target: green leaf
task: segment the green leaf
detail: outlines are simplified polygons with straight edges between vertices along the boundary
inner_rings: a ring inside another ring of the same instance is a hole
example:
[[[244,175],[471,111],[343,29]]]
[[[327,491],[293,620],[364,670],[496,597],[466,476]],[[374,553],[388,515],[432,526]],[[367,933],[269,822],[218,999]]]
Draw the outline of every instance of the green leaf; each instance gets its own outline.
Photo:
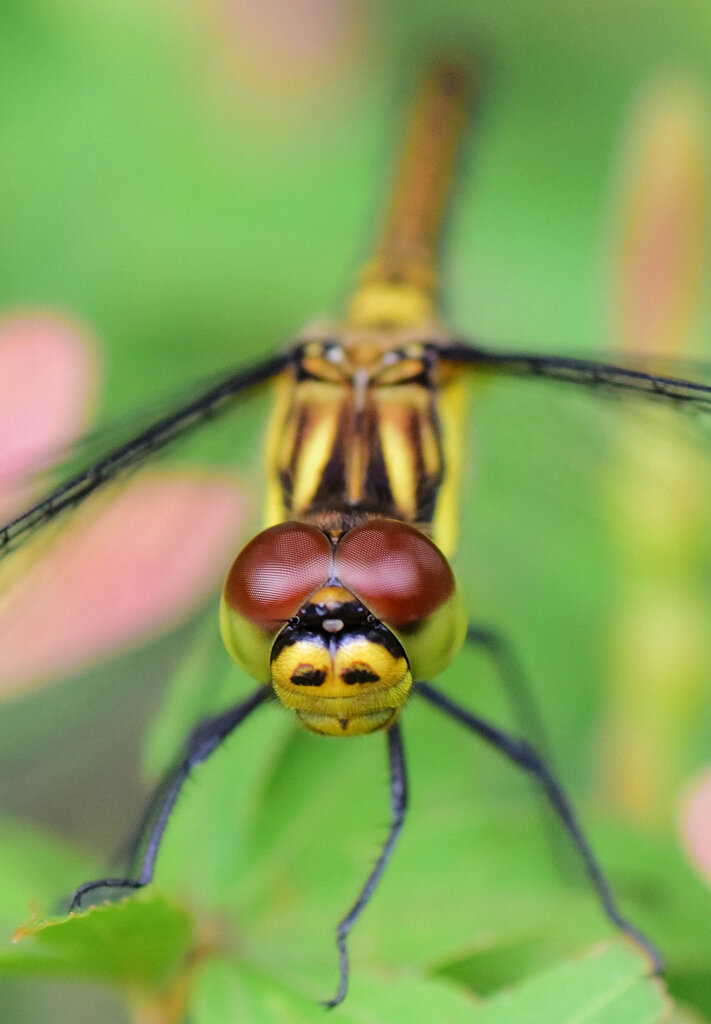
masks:
[[[245,963],[236,964],[218,960],[205,964],[198,973],[189,1018],[196,1024],[222,1024],[226,1021],[248,1021],[252,1024],[324,1024],[325,1010],[316,999],[332,995],[335,976],[326,982],[320,979],[317,998],[303,993],[303,977],[299,986],[275,979],[270,973]],[[450,1024],[469,1024],[475,1006],[472,996],[450,983],[418,977],[391,978],[364,971],[354,980],[345,1002],[330,1012],[327,1019],[352,1024],[430,1024],[438,1019]]]
[[[639,902],[640,908],[636,923],[657,937],[662,946],[669,971],[699,969],[708,976],[711,959],[711,894],[708,887],[693,870],[673,837],[646,834],[640,830],[618,825],[604,827],[601,846],[612,877],[620,879],[622,889]]]
[[[266,706],[195,773],[170,822],[158,862],[157,883],[167,892],[231,916],[247,948],[263,962],[299,960],[302,965],[334,958],[333,927],[356,895],[381,842],[388,808],[383,736],[342,743],[293,732],[289,718],[278,707]],[[570,880],[552,857],[526,786],[514,802],[475,786],[475,780],[493,756],[413,703],[404,725],[413,776],[411,808],[401,840],[378,890],[352,935],[351,952],[361,962],[444,967],[487,951],[497,960],[487,968],[494,985],[473,971],[453,973],[480,992],[508,983],[613,933],[581,871]],[[680,858],[663,844],[606,828],[599,843],[599,828],[590,832],[624,910],[659,942],[672,965],[685,958],[684,928],[668,930],[669,921],[686,918],[692,904],[696,916],[692,931],[700,937],[711,932],[711,902],[687,869],[688,885],[680,887]],[[439,779],[438,761],[454,759],[461,772]],[[511,971],[509,963],[512,946],[524,951]],[[662,908],[660,914],[645,911],[645,905]]]
[[[666,1024],[709,1024],[708,1018],[687,1007],[685,1007],[675,1004],[672,1012]]]
[[[331,1019],[358,1024],[430,1024],[438,1019],[453,1024],[475,1021],[479,1024],[642,1024],[655,1024],[666,1016],[669,1007],[660,982],[648,976],[649,964],[637,952],[622,944],[599,947],[578,961],[568,961],[478,1005],[463,989],[439,979],[428,979],[417,975],[385,976],[364,970],[352,979],[347,999],[332,1012]],[[220,1024],[227,1020],[246,1020],[258,1024],[321,1024],[324,1009],[304,994],[304,977],[295,983],[276,980],[270,972],[245,964],[214,960],[203,965],[198,974],[191,1007],[191,1019],[197,1024]],[[330,993],[324,971],[311,972],[311,988],[321,996]]]
[[[65,894],[69,895],[88,872],[88,859],[72,848],[65,842],[37,828],[3,819],[0,823],[0,927],[10,933],[16,928],[19,921],[31,910],[35,913],[49,912]]]
[[[192,923],[187,913],[158,896],[140,894],[115,904],[98,906],[63,919],[24,927],[17,932],[14,947],[0,953],[0,974],[8,976],[75,977],[104,982],[158,994],[175,978],[183,966],[192,944]]]
[[[478,1024],[583,1024],[653,1024],[667,1017],[669,1006],[660,982],[649,976],[649,963],[641,954],[626,945],[616,944],[596,949],[582,960],[566,962],[490,999],[472,1018]]]

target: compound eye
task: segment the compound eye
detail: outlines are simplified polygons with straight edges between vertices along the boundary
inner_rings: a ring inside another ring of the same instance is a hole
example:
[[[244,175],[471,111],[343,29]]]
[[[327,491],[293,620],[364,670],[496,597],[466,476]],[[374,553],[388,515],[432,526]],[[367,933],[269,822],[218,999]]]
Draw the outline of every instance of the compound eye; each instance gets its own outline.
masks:
[[[365,523],[347,532],[338,544],[335,555],[336,574],[344,586],[350,590],[384,623],[396,628],[410,625],[426,618],[448,601],[455,589],[455,579],[447,560],[433,542],[414,527],[396,520],[376,519]]]
[[[311,594],[330,578],[332,569],[332,552],[331,543],[322,531],[308,524],[287,521],[259,533],[237,556],[228,574],[223,591],[223,603],[234,613],[267,631],[275,631],[296,614]]]

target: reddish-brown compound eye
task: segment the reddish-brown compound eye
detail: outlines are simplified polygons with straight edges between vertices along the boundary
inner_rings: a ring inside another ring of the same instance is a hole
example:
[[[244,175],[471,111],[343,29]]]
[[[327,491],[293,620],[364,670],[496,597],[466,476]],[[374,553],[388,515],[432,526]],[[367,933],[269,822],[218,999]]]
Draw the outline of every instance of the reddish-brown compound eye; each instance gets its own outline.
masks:
[[[403,627],[425,618],[447,601],[455,590],[455,580],[448,562],[433,542],[414,527],[396,520],[374,519],[354,528],[346,533],[337,546],[335,557],[336,576],[382,621],[394,627]]]
[[[287,522],[266,529],[249,542],[236,558],[228,574],[223,591],[223,600],[232,611],[265,630],[275,630],[297,613],[309,596],[329,579],[332,569],[332,552],[331,543],[322,531],[311,525],[295,522]]]

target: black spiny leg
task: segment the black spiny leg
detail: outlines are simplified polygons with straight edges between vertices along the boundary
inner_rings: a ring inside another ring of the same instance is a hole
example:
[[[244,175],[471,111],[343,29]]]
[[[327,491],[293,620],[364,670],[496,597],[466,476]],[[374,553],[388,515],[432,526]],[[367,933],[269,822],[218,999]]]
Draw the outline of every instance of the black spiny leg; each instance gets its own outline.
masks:
[[[564,827],[580,857],[607,917],[618,929],[632,938],[650,957],[655,973],[661,972],[663,965],[660,953],[651,942],[622,915],[618,908],[611,889],[583,832],[564,790],[538,752],[523,740],[511,736],[488,723],[472,713],[426,682],[415,683],[414,690],[433,705],[499,750],[514,763],[533,776],[541,786],[550,804]]]
[[[403,825],[407,807],[408,795],[406,766],[399,723],[395,722],[387,732],[390,775],[390,788],[392,819],[389,831],[379,857],[350,911],[337,925],[337,945],[339,953],[340,976],[338,989],[335,996],[323,1004],[328,1008],[335,1007],[343,1001],[347,992],[349,973],[349,962],[346,941],[353,926],[367,905],[377,886],[389,861]]]
[[[515,717],[518,730],[531,736],[538,748],[548,754],[549,746],[544,723],[536,697],[530,685],[514,647],[503,633],[486,625],[471,622],[467,628],[466,639],[467,643],[482,650],[490,659],[498,675]]]
[[[270,696],[270,688],[261,685],[249,698],[225,712],[205,719],[193,730],[188,738],[184,754],[174,768],[168,772],[154,793],[140,826],[137,840],[133,845],[134,852],[130,869],[133,877],[101,879],[85,883],[76,890],[70,905],[70,911],[80,909],[83,898],[89,893],[103,888],[112,889],[140,889],[152,880],[159,848],[170,816],[174,808],[183,785],[194,767],[207,759],[212,752],[260,705]]]
[[[467,627],[466,642],[482,651],[489,659],[498,676],[501,687],[509,703],[518,734],[530,740],[551,766],[552,761],[549,737],[536,695],[528,679],[515,647],[504,633],[486,625],[471,622]],[[564,838],[558,828],[552,828],[548,802],[538,787],[536,793],[539,801],[545,801],[545,810],[542,816],[542,825],[546,832],[554,861],[568,874],[571,866],[568,856],[570,849],[567,843],[563,849]]]

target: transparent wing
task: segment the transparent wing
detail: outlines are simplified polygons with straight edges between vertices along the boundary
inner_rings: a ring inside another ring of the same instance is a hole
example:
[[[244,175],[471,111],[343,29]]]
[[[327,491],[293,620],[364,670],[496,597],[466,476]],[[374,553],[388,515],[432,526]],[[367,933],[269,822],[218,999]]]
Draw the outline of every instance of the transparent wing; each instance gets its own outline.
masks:
[[[291,358],[289,352],[283,352],[244,369],[230,372],[210,384],[202,391],[166,415],[161,415],[138,432],[109,448],[53,488],[24,511],[0,527],[0,558],[24,538],[34,534],[64,510],[78,505],[87,497],[123,473],[140,465],[178,439],[232,407],[234,400],[271,379],[284,369]],[[637,395],[668,405],[707,412],[711,409],[711,368],[697,363],[684,365],[685,370],[694,370],[694,380],[669,371],[671,365],[660,371],[656,362],[653,370],[641,362],[633,366],[628,358],[601,361],[517,351],[498,351],[458,342],[438,351],[445,358],[496,376],[547,380],[579,389],[594,390],[605,396]]]
[[[156,419],[131,436],[104,450],[101,455],[58,484],[32,505],[0,527],[0,557],[50,523],[63,511],[77,506],[87,497],[128,471],[136,468],[175,441],[212,419],[223,414],[233,406],[235,400],[272,379],[285,368],[291,357],[289,351],[279,353],[248,367],[227,373],[171,412]]]
[[[548,380],[579,388],[594,389],[605,395],[625,394],[646,397],[668,404],[706,410],[711,409],[711,368],[700,363],[664,364],[660,361],[632,360],[628,357],[612,357],[607,361],[512,350],[498,351],[462,342],[457,342],[438,351],[442,357],[453,362],[477,367],[484,372],[504,376]],[[690,379],[672,371],[675,365],[693,369],[694,377]]]
[[[637,397],[653,400],[668,407],[706,414],[711,411],[711,366],[695,360],[652,359],[613,354],[603,359],[592,359],[514,349],[501,351],[461,341],[437,349],[442,357],[495,377],[537,380],[566,385],[571,389],[594,391],[605,397]]]
[[[710,602],[711,472],[708,443],[711,426],[711,367],[700,362],[609,356],[598,360],[458,344],[446,350],[446,357],[471,368],[475,398],[467,457],[476,474],[476,485],[465,488],[470,509],[463,509],[463,542],[457,555],[460,578],[472,582],[473,607],[517,646],[541,703],[558,764],[575,764],[580,752],[575,723],[599,704],[600,758],[600,788],[615,789],[615,803],[627,806],[664,806],[670,786],[689,770],[703,742],[698,736],[709,677],[707,625]],[[646,754],[645,733],[649,750],[673,750],[664,782],[661,757]]]

